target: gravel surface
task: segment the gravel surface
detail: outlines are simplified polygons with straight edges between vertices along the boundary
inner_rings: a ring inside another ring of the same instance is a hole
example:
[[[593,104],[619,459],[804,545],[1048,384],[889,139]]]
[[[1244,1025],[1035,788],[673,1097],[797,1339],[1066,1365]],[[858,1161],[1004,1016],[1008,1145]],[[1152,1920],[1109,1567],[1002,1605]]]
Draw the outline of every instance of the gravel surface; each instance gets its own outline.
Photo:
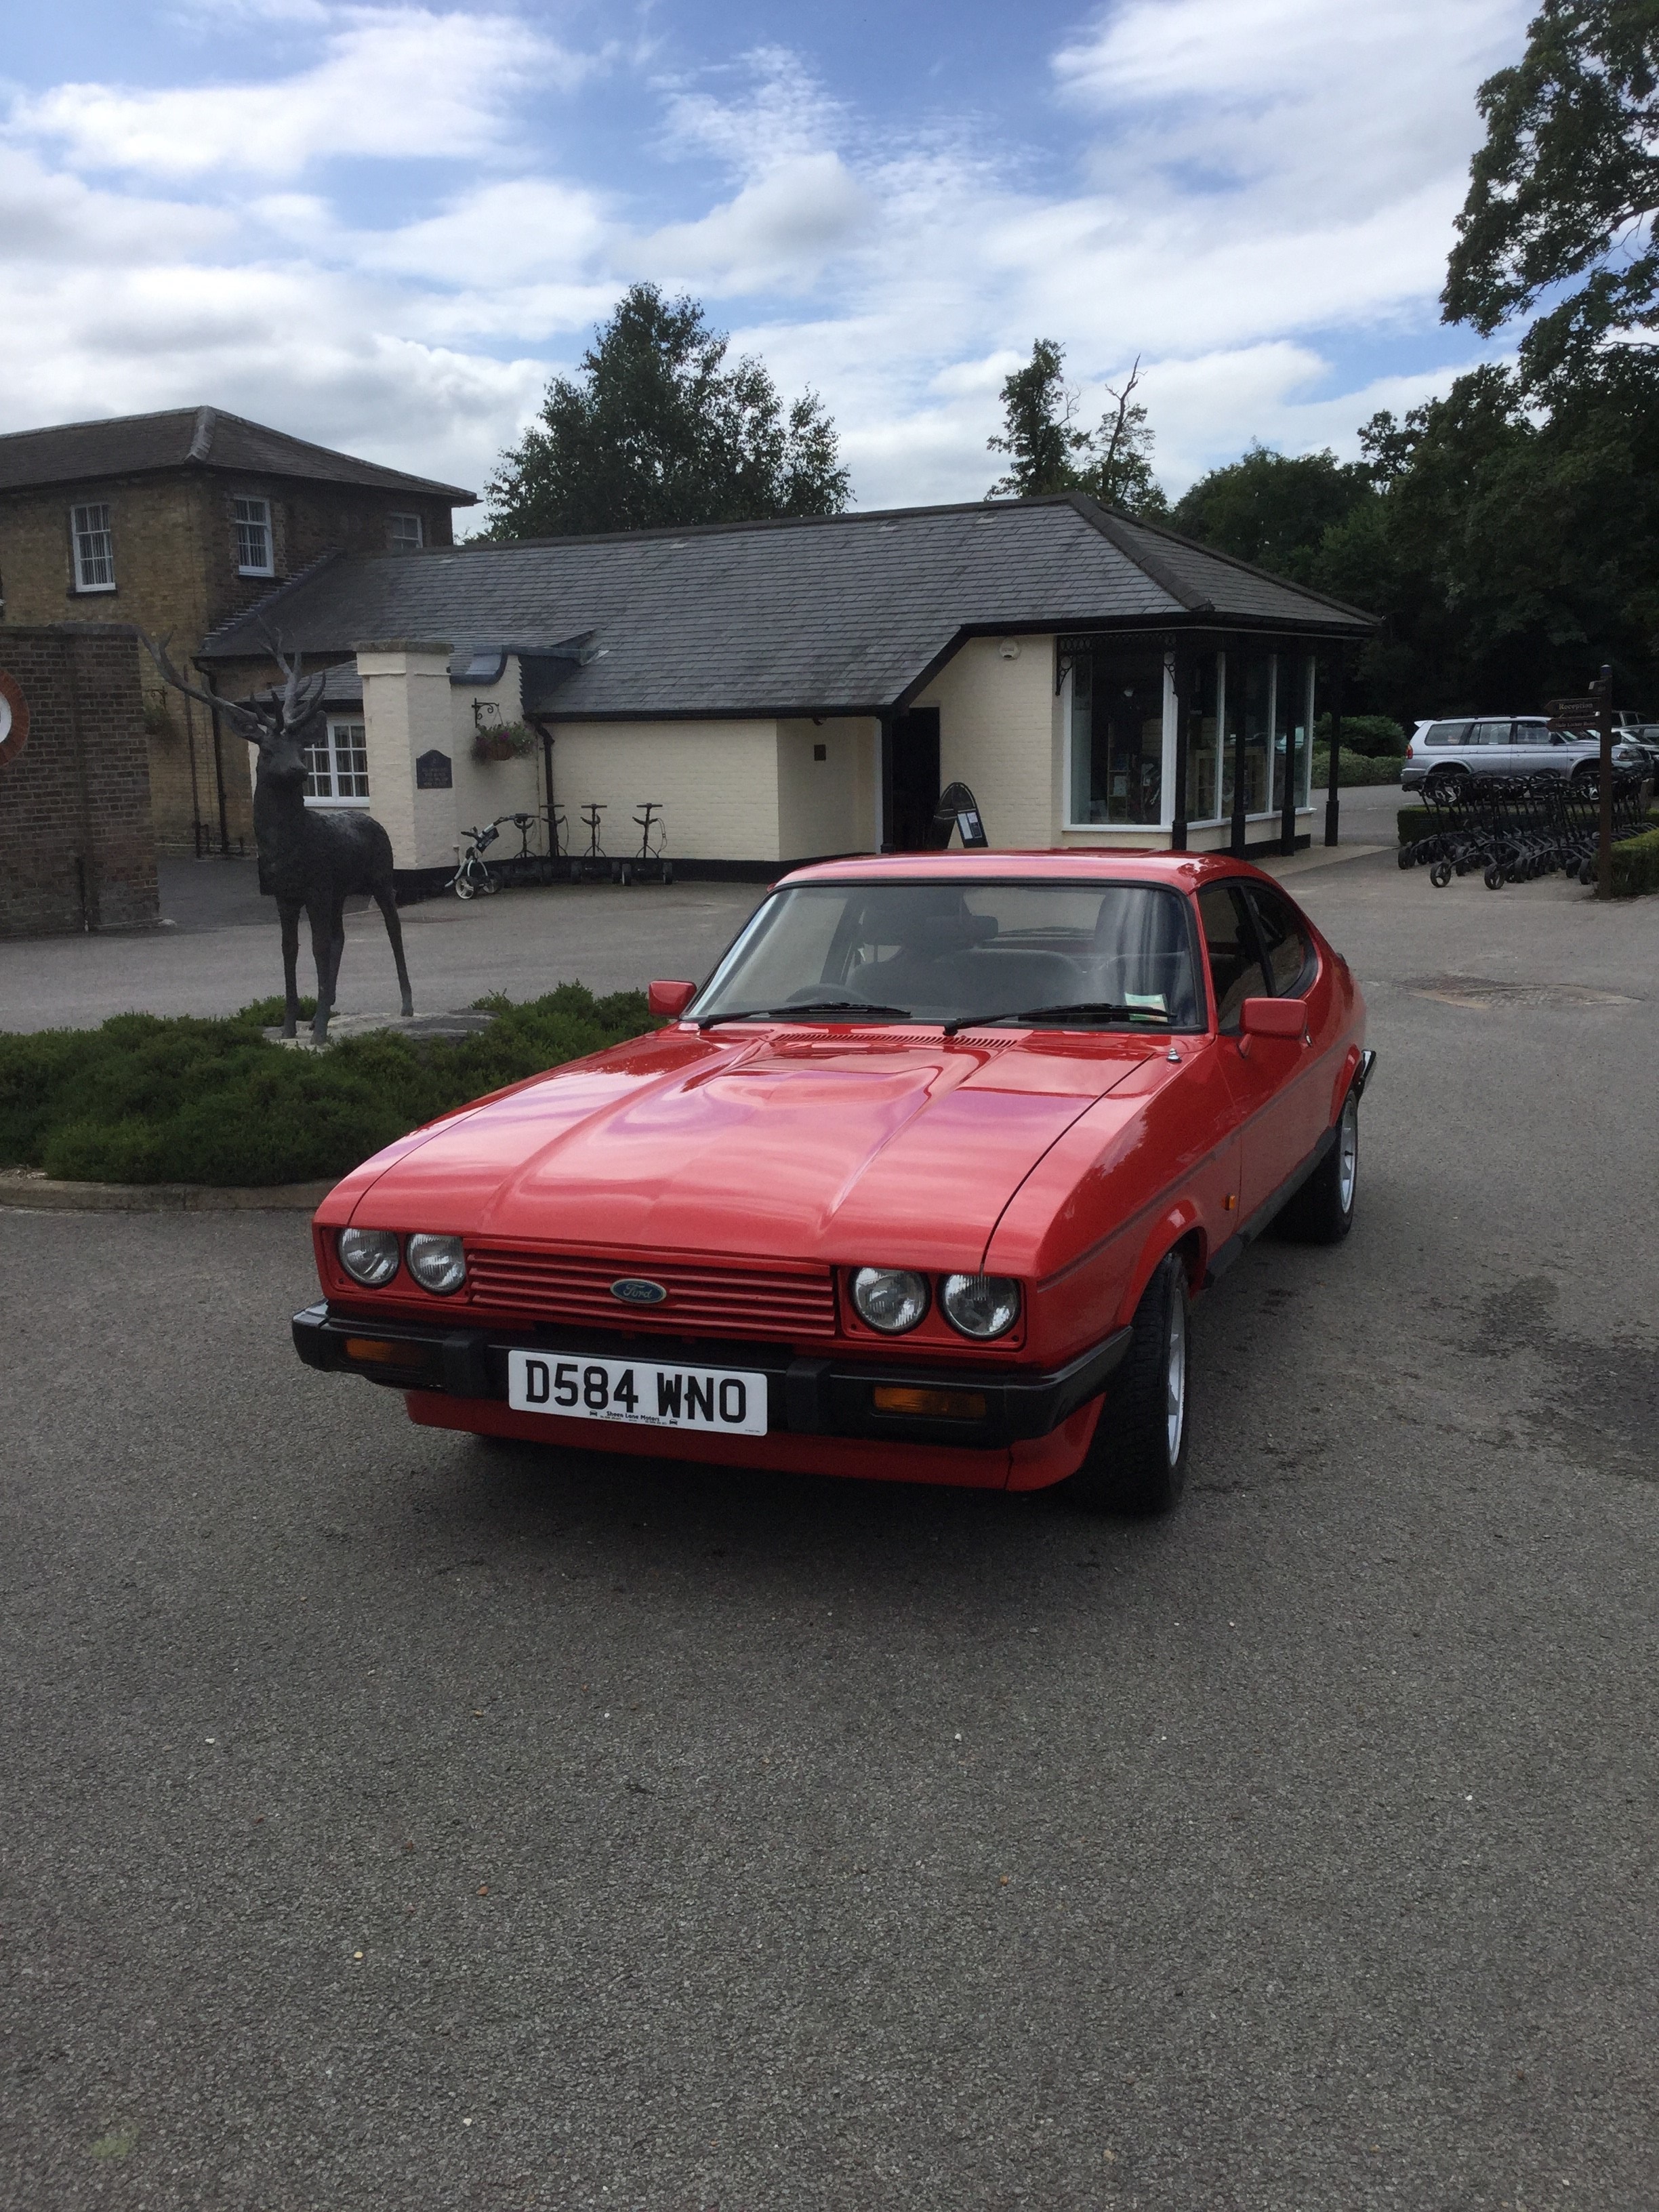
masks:
[[[480,1446],[408,1425],[394,1395],[299,1367],[285,1326],[313,1280],[299,1218],[0,1215],[7,1476],[0,1495],[1,2204],[28,2212],[107,2206],[414,2212],[459,2206],[753,2212],[1036,2206],[1255,2212],[1650,2210],[1655,2202],[1654,1825],[1656,1259],[1652,1091],[1659,901],[1607,912],[1546,884],[1495,896],[1361,860],[1295,885],[1366,977],[1380,1068],[1365,1107],[1360,1225],[1336,1252],[1261,1245],[1195,1311],[1196,1432],[1188,1498],[1167,1523],[1125,1527],[1036,1499],[763,1478]]]

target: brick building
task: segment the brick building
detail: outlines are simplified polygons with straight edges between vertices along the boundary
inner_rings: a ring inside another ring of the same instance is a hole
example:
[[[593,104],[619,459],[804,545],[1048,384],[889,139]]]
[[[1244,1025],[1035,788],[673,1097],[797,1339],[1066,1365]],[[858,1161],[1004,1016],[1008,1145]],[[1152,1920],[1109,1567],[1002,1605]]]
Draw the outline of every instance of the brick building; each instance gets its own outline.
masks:
[[[392,553],[453,544],[452,508],[477,503],[475,494],[349,457],[211,408],[201,407],[0,434],[0,659],[14,627],[76,622],[135,623],[153,635],[171,635],[173,659],[183,666],[209,634],[330,552]],[[206,853],[252,846],[250,763],[246,745],[204,709],[162,690],[146,659],[140,665],[156,842],[164,849]]]
[[[119,625],[8,625],[0,631],[0,936],[12,937],[155,924],[159,917],[143,702],[131,637]]]

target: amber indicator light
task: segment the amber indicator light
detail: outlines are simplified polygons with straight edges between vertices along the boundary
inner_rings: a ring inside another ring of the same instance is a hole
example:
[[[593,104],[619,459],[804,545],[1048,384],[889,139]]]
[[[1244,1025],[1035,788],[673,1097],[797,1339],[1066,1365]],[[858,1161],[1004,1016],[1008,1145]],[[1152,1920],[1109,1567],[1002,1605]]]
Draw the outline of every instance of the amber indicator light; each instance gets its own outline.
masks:
[[[877,1385],[872,1390],[873,1406],[878,1412],[938,1419],[980,1420],[986,1416],[986,1400],[983,1394],[956,1389],[885,1385]]]
[[[417,1344],[348,1336],[344,1343],[348,1357],[362,1362],[397,1365],[426,1364],[431,1356],[430,1347]]]

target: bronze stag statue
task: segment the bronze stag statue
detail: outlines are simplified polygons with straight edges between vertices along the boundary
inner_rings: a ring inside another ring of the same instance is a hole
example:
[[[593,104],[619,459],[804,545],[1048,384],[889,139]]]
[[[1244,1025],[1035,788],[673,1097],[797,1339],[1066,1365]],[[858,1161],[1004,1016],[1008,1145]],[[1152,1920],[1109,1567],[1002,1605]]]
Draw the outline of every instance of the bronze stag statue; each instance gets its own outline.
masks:
[[[309,809],[305,805],[306,753],[323,721],[324,674],[302,679],[301,656],[289,662],[274,641],[270,647],[286,680],[280,696],[241,702],[228,702],[185,682],[167,658],[167,639],[154,640],[138,633],[166,683],[226,718],[233,729],[259,749],[252,810],[262,888],[275,896],[281,925],[285,987],[284,1037],[295,1036],[299,1010],[296,971],[300,913],[309,918],[316,974],[316,1010],[312,1026],[314,1042],[325,1042],[343,952],[343,902],[356,893],[371,896],[381,911],[394,957],[404,1017],[413,1014],[412,998],[394,895],[392,849],[386,829],[365,812]]]

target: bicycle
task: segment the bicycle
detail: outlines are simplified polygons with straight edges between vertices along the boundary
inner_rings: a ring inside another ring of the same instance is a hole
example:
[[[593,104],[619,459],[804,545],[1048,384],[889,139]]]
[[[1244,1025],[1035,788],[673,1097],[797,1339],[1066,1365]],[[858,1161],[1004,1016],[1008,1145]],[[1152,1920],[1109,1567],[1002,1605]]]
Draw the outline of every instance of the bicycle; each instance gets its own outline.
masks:
[[[498,821],[487,825],[466,830],[463,834],[469,842],[453,875],[443,887],[453,890],[458,897],[466,902],[480,893],[492,896],[501,888],[499,878],[481,856],[489,845],[497,841],[500,834]]]

